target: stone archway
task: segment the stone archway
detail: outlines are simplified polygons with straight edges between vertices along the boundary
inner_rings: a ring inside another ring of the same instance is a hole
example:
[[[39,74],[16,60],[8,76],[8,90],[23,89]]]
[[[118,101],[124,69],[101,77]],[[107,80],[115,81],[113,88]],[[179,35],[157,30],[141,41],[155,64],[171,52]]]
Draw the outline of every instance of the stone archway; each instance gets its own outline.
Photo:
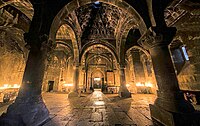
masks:
[[[134,93],[145,93],[149,94],[151,93],[156,94],[157,87],[157,83],[155,78],[155,74],[153,69],[151,57],[148,51],[143,48],[139,46],[134,46],[127,50],[126,53],[126,70],[127,74],[131,74],[125,79],[128,79],[129,85],[130,85],[129,90],[131,90],[131,88]]]
[[[168,119],[179,115],[184,116],[185,113],[190,113],[194,111],[191,105],[186,103],[182,98],[182,95],[179,89],[176,77],[174,72],[173,65],[171,61],[167,46],[174,36],[175,29],[166,27],[163,13],[164,9],[170,1],[153,0],[147,3],[152,3],[148,8],[151,16],[152,26],[146,33],[146,25],[141,17],[130,5],[123,1],[114,1],[116,0],[109,1],[101,0],[100,2],[120,8],[127,16],[131,16],[126,21],[120,22],[126,24],[121,26],[121,28],[126,25],[131,25],[124,28],[125,29],[120,29],[115,36],[117,39],[115,51],[111,51],[120,61],[116,60],[120,63],[121,83],[122,85],[121,96],[131,95],[126,90],[125,86],[124,58],[124,52],[123,52],[127,34],[129,30],[135,22],[135,28],[138,28],[142,35],[141,40],[139,44],[147,48],[148,48],[154,64],[153,64],[156,71],[156,76],[159,83],[159,96],[155,103],[155,106],[151,106],[153,118],[160,119],[166,119],[160,115],[156,116],[157,113],[165,112],[165,115],[170,115]],[[36,14],[34,16],[31,29],[28,34],[25,34],[25,38],[27,43],[30,48],[30,53],[28,59],[26,68],[20,93],[14,104],[9,107],[8,114],[10,118],[20,124],[20,120],[27,125],[40,125],[40,123],[48,118],[48,111],[46,108],[41,96],[41,84],[44,73],[46,58],[47,55],[52,46],[52,42],[55,42],[55,36],[60,26],[66,23],[66,16],[72,13],[72,17],[68,17],[68,21],[73,18],[74,10],[81,7],[94,2],[85,0],[77,1],[75,0],[68,3],[58,14],[52,13],[48,15],[58,15],[55,17],[47,15],[53,2],[48,4],[49,1],[39,1],[35,2],[31,1],[34,5]],[[72,20],[72,22],[67,22],[68,26],[68,30],[71,34],[71,39],[73,42],[75,69],[75,76],[74,81],[77,85],[77,78],[79,70],[78,66],[80,62],[80,58],[79,49],[81,49],[79,26]],[[156,20],[152,21],[152,17],[156,16]],[[59,4],[57,8],[53,9],[60,9],[61,5]],[[51,29],[50,34],[46,33]],[[147,10],[146,5],[145,8],[140,8]],[[51,28],[48,25],[52,23]],[[19,117],[14,120],[13,117]],[[51,21],[54,19],[53,24]],[[148,13],[146,16],[148,19]],[[49,21],[45,21],[46,18]],[[164,122],[166,120],[160,120]],[[173,8],[172,10],[177,10]]]
[[[80,7],[94,2],[90,1],[83,1],[85,0],[77,1],[73,0],[63,7],[56,16],[53,21],[51,27],[49,34],[50,39],[54,40],[56,32],[58,28],[63,22],[64,18],[69,14],[76,9]],[[142,18],[139,14],[134,8],[124,1],[121,1],[115,2],[115,0],[108,1],[104,0],[100,0],[99,2],[100,2],[112,5],[120,8],[126,13],[130,15],[133,15],[135,22],[141,22],[138,25],[139,28],[141,33],[143,34],[147,29],[145,24]]]
[[[124,62],[124,56],[123,47],[125,43],[124,42],[124,36],[125,38],[129,30],[133,27],[139,29],[139,30],[143,35],[147,29],[143,19],[135,9],[125,1],[117,1],[119,2],[111,1],[107,2],[109,1],[100,0],[99,3],[102,3],[106,5],[111,6],[115,9],[117,8],[117,9],[121,11],[120,13],[124,15],[124,17],[117,27],[121,30],[116,30],[115,38],[116,40],[116,46],[114,50],[116,50],[111,53],[115,52],[117,59],[117,63],[119,63],[121,67],[119,68],[123,68]],[[79,56],[79,63],[82,59],[81,58],[85,47],[84,44],[82,49],[81,51],[82,45],[81,44],[82,40],[80,38],[84,33],[81,28],[82,27],[79,23],[77,25],[78,19],[75,14],[76,14],[75,10],[84,6],[91,4],[95,4],[94,2],[90,1],[71,1],[62,8],[54,18],[53,23],[52,21],[51,28],[49,34],[49,38],[50,40],[54,40],[56,31],[60,25],[64,23],[68,23],[71,28],[75,31],[75,33],[77,44],[79,48],[78,48],[80,51],[81,49],[80,55],[76,55]],[[126,87],[124,86],[120,86],[123,87],[121,91],[127,92]],[[122,76],[123,76],[124,70],[121,70]],[[124,81],[119,82],[123,85],[124,85]],[[95,46],[98,43],[94,43]],[[123,77],[121,77],[121,80],[123,80]],[[74,22],[74,23],[71,22],[75,21]]]
[[[102,71],[98,70],[94,70],[91,74],[92,82],[91,87],[94,89],[98,89],[102,90],[102,87],[104,83],[105,76]]]
[[[104,75],[104,77],[101,77],[102,87],[102,91],[106,90],[107,85],[107,76],[106,76],[108,71],[112,71],[113,73],[113,68],[114,70],[117,66],[117,56],[116,58],[114,54],[108,47],[101,45],[103,44],[98,44],[96,45],[92,45],[87,47],[81,57],[81,63],[83,67],[84,71],[85,84],[84,84],[87,90],[89,91],[90,87],[93,88],[94,77],[92,77],[92,72],[97,70],[102,72]]]
[[[74,30],[68,25],[66,24],[60,24],[60,26],[55,30],[57,30],[56,34],[58,32],[59,28],[63,26],[63,25],[66,26],[66,33],[67,31],[72,42],[73,54],[74,60],[77,64],[79,61],[79,49],[78,51],[79,47],[78,49],[78,44]],[[53,38],[49,38],[52,42],[56,42],[56,35],[55,33]]]
[[[103,48],[109,51],[112,55],[116,61],[117,64],[119,60],[115,50],[113,47],[105,44],[99,43],[92,43],[90,44],[89,44],[83,47],[83,48],[80,54],[80,59],[81,57],[80,61],[84,60],[83,59],[83,56],[89,51],[94,48]]]

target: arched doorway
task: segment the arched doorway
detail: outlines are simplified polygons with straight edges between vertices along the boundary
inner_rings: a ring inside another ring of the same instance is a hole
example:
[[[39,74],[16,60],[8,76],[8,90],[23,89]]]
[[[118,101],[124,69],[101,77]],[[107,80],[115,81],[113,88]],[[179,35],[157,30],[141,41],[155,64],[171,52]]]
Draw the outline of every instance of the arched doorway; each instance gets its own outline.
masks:
[[[104,86],[104,77],[103,73],[99,70],[96,70],[92,72],[91,76],[92,80],[92,85],[90,86],[94,88],[92,89],[98,89],[102,91]]]
[[[126,53],[126,76],[127,74],[126,79],[128,90],[133,93],[146,94],[156,94],[157,87],[157,83],[155,78],[155,74],[153,69],[152,62],[149,52],[143,48],[139,46],[134,46],[127,50]]]

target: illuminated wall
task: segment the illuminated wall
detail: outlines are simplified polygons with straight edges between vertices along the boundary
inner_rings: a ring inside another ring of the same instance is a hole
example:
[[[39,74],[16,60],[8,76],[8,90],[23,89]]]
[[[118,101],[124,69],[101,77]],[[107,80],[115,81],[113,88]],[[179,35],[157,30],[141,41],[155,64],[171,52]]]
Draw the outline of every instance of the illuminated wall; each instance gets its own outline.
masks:
[[[0,32],[0,86],[3,86],[3,84],[7,84],[12,85],[17,84],[21,84],[24,71],[27,57],[28,52],[27,49],[24,48],[25,44],[25,43],[23,40],[23,31],[16,28],[12,28],[0,27],[1,31]]]

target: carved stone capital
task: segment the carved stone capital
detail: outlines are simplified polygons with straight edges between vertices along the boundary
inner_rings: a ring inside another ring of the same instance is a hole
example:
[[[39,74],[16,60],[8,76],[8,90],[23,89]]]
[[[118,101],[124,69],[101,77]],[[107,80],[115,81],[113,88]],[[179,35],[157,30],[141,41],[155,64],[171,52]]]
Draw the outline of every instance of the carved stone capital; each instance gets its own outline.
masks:
[[[54,45],[52,40],[49,40],[49,39],[48,35],[45,34],[38,36],[27,33],[24,33],[24,39],[26,43],[27,43],[25,47],[29,49],[29,50],[40,51],[47,50],[45,51],[49,52],[55,48],[56,47],[55,43]]]
[[[166,27],[164,28],[150,27],[145,34],[144,33],[138,41],[138,44],[145,48],[145,49],[149,49],[159,46],[166,46],[170,44],[176,32],[176,28],[166,28]]]
[[[24,40],[26,43],[25,47],[30,50],[30,49],[37,48],[37,44],[39,41],[39,40],[38,36],[37,36],[33,34],[28,33],[24,33]]]
[[[40,50],[47,50],[45,51],[49,52],[56,48],[56,44],[54,44],[52,40],[49,40],[47,35],[45,34],[41,36],[40,35],[40,39],[41,45]]]
[[[157,35],[151,28],[149,29],[148,29],[146,33],[142,36],[141,37],[138,41],[139,44],[143,47],[147,49],[149,49],[159,45],[162,44],[163,36],[161,35]]]
[[[121,70],[125,69],[125,63],[121,63],[119,66],[120,71]]]

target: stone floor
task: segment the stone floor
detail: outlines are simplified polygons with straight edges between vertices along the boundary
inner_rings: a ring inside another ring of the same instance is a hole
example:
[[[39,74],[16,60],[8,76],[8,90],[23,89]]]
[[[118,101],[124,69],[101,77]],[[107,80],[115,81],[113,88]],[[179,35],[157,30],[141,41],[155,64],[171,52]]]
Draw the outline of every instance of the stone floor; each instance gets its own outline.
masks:
[[[46,121],[42,126],[152,126],[154,125],[150,117],[149,104],[153,104],[154,100],[155,100],[156,96],[151,94],[133,94],[131,98],[123,99],[119,98],[117,94],[104,94],[99,91],[96,91],[92,94],[82,94],[81,97],[69,99],[67,94],[51,93],[43,93],[43,98],[49,110],[50,114],[50,120]],[[7,107],[11,102],[8,103],[0,104],[0,114],[6,111]],[[198,110],[200,110],[200,105],[193,106]]]
[[[45,102],[50,112],[50,120],[43,125],[46,126],[149,126],[153,125],[150,115],[149,108],[149,104],[154,102],[155,95],[133,95],[132,98],[124,99],[119,98],[116,94],[107,94],[105,95],[99,91],[95,91],[93,94],[83,95],[82,97],[70,99],[67,98],[67,94],[59,94],[47,93],[43,94]]]

